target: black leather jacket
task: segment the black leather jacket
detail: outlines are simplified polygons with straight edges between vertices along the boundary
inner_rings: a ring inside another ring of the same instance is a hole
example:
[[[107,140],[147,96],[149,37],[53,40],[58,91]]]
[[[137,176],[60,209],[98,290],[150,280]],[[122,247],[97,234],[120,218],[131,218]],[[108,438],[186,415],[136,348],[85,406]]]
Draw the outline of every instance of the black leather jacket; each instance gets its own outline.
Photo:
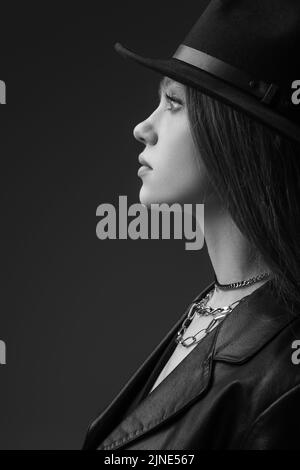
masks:
[[[253,449],[300,449],[299,427],[300,423],[300,366],[295,359],[300,358],[295,349],[295,341],[300,339],[300,312],[290,313],[281,302],[275,301],[267,282],[254,291],[225,318],[222,323],[210,332],[152,392],[148,394],[160,371],[175,348],[175,336],[188,310],[188,308],[161,342],[122,389],[115,399],[91,425],[86,437],[83,449],[116,450],[160,450]],[[213,282],[193,300],[200,300],[213,286]]]

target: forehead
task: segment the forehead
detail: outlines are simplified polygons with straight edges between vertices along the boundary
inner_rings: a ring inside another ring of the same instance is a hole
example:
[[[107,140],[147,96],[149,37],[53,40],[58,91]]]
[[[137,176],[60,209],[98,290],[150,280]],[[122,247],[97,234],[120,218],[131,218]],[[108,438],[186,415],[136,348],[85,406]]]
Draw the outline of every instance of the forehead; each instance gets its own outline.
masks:
[[[184,85],[166,76],[165,76],[160,80],[158,89],[159,93],[160,96],[161,94],[161,92],[166,89],[170,87],[170,86],[174,87],[180,91],[183,91],[184,89]]]

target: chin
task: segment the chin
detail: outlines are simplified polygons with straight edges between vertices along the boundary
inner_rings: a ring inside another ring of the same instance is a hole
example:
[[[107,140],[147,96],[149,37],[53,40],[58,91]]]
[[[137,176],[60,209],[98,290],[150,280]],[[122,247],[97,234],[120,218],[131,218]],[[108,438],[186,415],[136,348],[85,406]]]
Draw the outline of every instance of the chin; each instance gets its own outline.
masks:
[[[154,191],[154,187],[150,188],[147,184],[143,184],[141,188],[139,193],[140,203],[146,205],[147,207],[151,204],[161,204],[165,203],[169,205],[178,204],[182,205],[187,204],[204,203],[205,201],[204,192],[198,187],[190,187],[186,188],[180,187],[180,189],[176,190],[177,188],[173,186],[168,192],[166,186],[164,191],[159,191],[157,186]]]
[[[148,208],[150,209],[151,204],[157,203],[157,201],[149,194],[147,194],[147,192],[143,190],[143,186],[140,191],[139,197],[140,201],[140,203],[144,205]]]
[[[180,203],[180,198],[172,197],[171,195],[163,194],[160,195],[151,193],[152,192],[148,191],[142,185],[142,187],[139,194],[140,203],[144,205],[148,208],[151,208],[151,204],[166,204],[171,205],[176,203]]]

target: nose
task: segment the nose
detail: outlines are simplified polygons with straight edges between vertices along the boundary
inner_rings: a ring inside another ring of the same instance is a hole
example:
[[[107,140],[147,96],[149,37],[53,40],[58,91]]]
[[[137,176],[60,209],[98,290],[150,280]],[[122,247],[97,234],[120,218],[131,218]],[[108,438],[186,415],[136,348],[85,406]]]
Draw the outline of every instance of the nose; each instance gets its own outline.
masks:
[[[133,134],[136,140],[146,145],[149,144],[149,145],[153,145],[156,143],[157,139],[157,134],[154,129],[153,125],[149,120],[148,118],[135,126],[133,130]]]

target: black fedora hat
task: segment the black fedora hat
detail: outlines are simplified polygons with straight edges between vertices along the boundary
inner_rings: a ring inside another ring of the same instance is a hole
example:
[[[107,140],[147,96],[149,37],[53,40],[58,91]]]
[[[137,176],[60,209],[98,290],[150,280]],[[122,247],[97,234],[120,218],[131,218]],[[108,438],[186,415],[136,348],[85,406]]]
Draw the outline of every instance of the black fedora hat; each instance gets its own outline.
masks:
[[[139,55],[118,42],[113,46],[123,57],[131,59],[146,67],[163,74],[177,81],[195,88],[243,112],[287,137],[300,143],[300,0],[212,0],[207,4],[207,0],[199,0],[199,11],[203,12],[181,44],[178,45],[172,57],[166,58],[149,58]]]

